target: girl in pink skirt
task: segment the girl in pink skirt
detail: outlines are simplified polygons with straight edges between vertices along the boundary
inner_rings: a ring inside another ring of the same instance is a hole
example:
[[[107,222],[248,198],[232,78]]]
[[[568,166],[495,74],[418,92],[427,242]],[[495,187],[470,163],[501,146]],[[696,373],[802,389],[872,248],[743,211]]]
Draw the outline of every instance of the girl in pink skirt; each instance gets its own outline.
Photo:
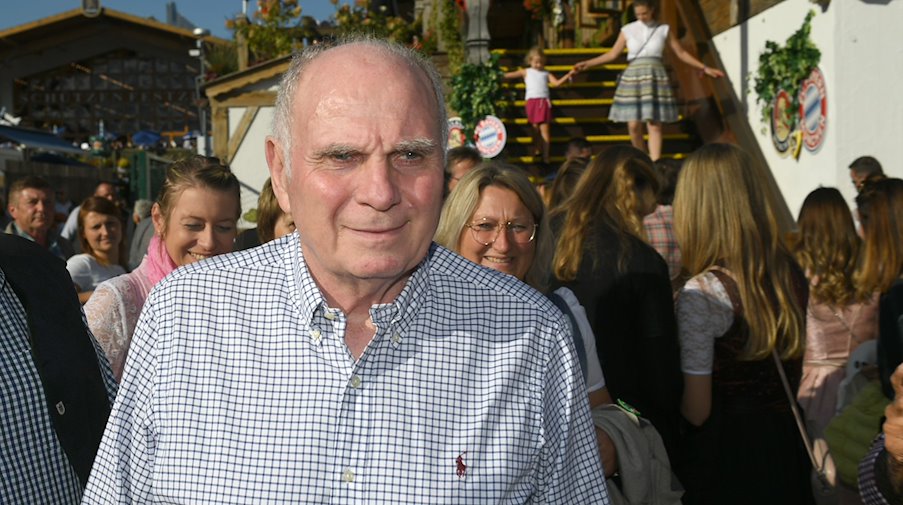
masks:
[[[566,81],[570,81],[574,71],[570,71],[566,75],[559,79],[545,70],[545,57],[541,48],[535,46],[528,51],[525,61],[529,67],[505,73],[504,77],[508,79],[523,78],[526,86],[526,110],[529,123],[533,126],[534,156],[541,153],[543,163],[549,163],[550,125],[551,119],[551,104],[549,92],[549,86],[556,87]]]

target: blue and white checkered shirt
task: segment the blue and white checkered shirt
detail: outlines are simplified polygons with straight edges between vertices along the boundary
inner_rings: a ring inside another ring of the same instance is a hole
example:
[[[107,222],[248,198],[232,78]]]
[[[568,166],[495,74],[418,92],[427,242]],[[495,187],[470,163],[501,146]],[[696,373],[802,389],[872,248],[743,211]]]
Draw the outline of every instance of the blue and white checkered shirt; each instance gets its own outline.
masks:
[[[120,389],[86,492],[84,503],[507,503],[609,503],[584,386],[565,319],[546,298],[511,277],[482,268],[435,245],[394,302],[369,309],[377,333],[357,362],[342,341],[347,318],[340,310],[329,308],[304,264],[297,233],[254,249],[214,258],[177,270],[155,288],[147,301],[132,342]]]
[[[58,440],[48,408],[40,375],[34,363],[30,340],[30,334],[24,308],[8,282],[5,273],[0,269],[0,371],[0,395],[3,399],[3,405],[0,409],[0,504],[78,504],[82,493],[81,484]],[[94,342],[104,383],[111,402],[115,393],[116,386],[109,366],[100,347]],[[86,333],[88,323],[83,321]]]

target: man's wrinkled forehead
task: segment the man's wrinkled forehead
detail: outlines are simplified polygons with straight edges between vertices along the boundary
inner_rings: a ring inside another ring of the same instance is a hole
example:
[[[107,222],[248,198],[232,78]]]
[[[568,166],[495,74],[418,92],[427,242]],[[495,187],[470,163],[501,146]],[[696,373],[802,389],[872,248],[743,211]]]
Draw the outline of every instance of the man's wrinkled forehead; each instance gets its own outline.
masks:
[[[299,79],[293,108],[296,114],[301,109],[317,104],[329,95],[335,96],[337,91],[348,90],[357,87],[367,89],[390,86],[409,86],[413,92],[418,92],[427,98],[426,102],[430,105],[425,113],[434,113],[437,108],[436,99],[430,79],[423,70],[400,56],[392,53],[383,48],[364,43],[354,43],[327,50],[309,62]]]

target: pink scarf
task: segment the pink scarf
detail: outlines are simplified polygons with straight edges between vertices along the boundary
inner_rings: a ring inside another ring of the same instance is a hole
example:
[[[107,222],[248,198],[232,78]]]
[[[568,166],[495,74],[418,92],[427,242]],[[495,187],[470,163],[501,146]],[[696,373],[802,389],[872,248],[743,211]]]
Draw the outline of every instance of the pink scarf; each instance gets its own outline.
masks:
[[[147,277],[152,286],[155,285],[176,268],[176,266],[166,250],[162,241],[158,235],[154,235],[149,243],[147,257]]]

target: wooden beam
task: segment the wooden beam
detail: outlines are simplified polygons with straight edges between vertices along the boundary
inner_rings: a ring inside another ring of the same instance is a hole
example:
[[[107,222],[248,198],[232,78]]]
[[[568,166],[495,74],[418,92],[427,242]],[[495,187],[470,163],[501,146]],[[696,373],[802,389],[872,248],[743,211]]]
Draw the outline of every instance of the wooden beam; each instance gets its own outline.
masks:
[[[228,113],[228,107],[217,104],[212,107],[213,150],[214,156],[222,160],[227,160],[229,142]]]
[[[257,91],[242,94],[237,96],[217,101],[220,105],[227,107],[242,107],[265,106],[274,106],[276,98],[276,91]]]
[[[237,90],[254,83],[267,79],[280,76],[287,70],[290,64],[290,59],[285,59],[268,65],[264,64],[262,69],[257,67],[237,72],[238,75],[232,74],[234,77],[227,76],[208,84],[204,92],[209,96],[214,97]]]
[[[253,106],[245,109],[244,113],[237,126],[235,131],[228,140],[228,152],[227,163],[231,163],[233,161],[238,149],[243,141],[253,122],[260,108],[261,107]]]

